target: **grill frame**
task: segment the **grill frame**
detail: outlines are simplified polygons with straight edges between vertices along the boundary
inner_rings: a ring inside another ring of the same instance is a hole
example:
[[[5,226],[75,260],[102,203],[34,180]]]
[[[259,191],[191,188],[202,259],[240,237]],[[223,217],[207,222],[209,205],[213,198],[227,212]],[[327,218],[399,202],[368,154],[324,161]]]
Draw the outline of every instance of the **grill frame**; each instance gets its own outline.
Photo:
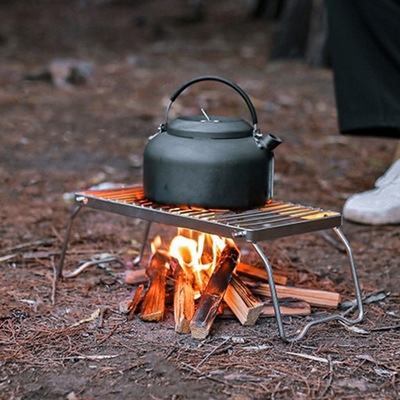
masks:
[[[77,193],[75,197],[75,203],[98,210],[115,213],[126,216],[145,220],[199,231],[253,243],[291,235],[311,232],[342,226],[342,217],[340,213],[297,204],[278,201],[270,201],[261,207],[243,210],[223,210],[205,209],[193,207],[158,204],[146,199],[142,186],[132,186],[117,189],[97,190],[89,190]]]
[[[73,222],[79,211],[83,208],[87,208],[114,213],[147,221],[139,255],[137,261],[141,259],[146,244],[151,223],[156,222],[181,227],[232,238],[236,241],[245,241],[250,243],[263,262],[267,272],[271,295],[273,305],[280,338],[285,342],[293,342],[302,339],[312,326],[336,320],[348,325],[353,325],[362,321],[364,314],[361,293],[351,247],[345,236],[340,229],[342,218],[341,213],[303,206],[298,204],[270,201],[264,206],[259,208],[239,211],[225,210],[207,210],[184,206],[176,206],[155,204],[144,197],[142,186],[130,186],[117,189],[91,190],[75,193],[75,203],[68,222],[58,265],[55,272],[57,278],[63,278],[63,267]],[[312,232],[331,228],[346,252],[349,270],[354,285],[355,295],[354,306],[345,312],[317,318],[306,323],[295,335],[288,337],[284,326],[275,285],[272,266],[263,251],[257,242],[297,234]],[[260,218],[271,212],[269,222],[264,219],[260,222]],[[239,225],[238,218],[246,222],[251,226]],[[347,316],[351,313],[355,314],[352,319]],[[223,224],[219,219],[225,220]],[[205,220],[206,215],[209,219]]]

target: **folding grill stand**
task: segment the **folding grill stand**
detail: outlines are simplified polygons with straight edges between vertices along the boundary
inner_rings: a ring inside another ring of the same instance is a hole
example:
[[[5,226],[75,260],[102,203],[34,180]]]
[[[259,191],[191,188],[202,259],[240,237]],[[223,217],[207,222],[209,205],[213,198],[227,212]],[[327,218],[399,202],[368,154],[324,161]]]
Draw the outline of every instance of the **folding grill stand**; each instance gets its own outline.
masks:
[[[228,210],[208,210],[186,207],[180,207],[157,204],[147,200],[140,185],[121,189],[101,190],[91,190],[75,194],[75,203],[67,226],[56,277],[62,278],[63,274],[63,266],[73,222],[79,211],[84,207],[105,211],[145,220],[146,224],[139,254],[134,261],[135,264],[139,263],[145,250],[150,228],[152,222],[156,222],[195,230],[231,238],[235,241],[250,243],[265,265],[269,283],[272,301],[280,337],[284,342],[292,342],[302,339],[312,326],[330,321],[337,320],[347,325],[353,325],[363,320],[363,309],[361,293],[351,248],[346,238],[339,228],[342,221],[341,215],[335,212],[293,204],[273,201],[260,208],[236,212]],[[354,306],[345,312],[315,319],[309,322],[292,337],[287,337],[283,323],[271,265],[258,243],[260,241],[296,234],[322,230],[331,228],[346,250],[348,264],[354,287],[356,297]],[[351,319],[346,316],[357,311],[357,315]]]

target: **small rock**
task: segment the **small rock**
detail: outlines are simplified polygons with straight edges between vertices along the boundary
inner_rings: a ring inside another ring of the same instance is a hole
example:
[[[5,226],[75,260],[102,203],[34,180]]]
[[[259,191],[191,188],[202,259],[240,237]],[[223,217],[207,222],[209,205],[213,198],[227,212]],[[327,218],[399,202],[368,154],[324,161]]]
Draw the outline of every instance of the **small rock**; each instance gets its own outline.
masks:
[[[67,396],[66,399],[69,400],[78,400],[78,398],[77,398],[75,393],[74,392],[70,392]]]
[[[93,63],[76,59],[55,59],[50,63],[49,67],[49,71],[51,76],[52,82],[55,86],[62,87],[72,85],[83,84],[87,82],[92,72],[93,68]]]

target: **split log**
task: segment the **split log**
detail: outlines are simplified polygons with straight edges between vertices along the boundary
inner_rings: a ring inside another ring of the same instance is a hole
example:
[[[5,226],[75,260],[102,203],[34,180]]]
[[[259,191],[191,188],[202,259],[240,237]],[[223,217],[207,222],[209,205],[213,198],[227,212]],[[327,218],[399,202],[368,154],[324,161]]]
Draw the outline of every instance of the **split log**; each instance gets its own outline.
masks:
[[[144,285],[142,284],[140,285],[139,285],[134,294],[132,299],[128,304],[129,313],[128,316],[128,320],[132,320],[137,308],[139,304],[143,299]]]
[[[279,305],[280,311],[282,315],[290,316],[299,315],[311,315],[311,308],[309,304],[303,300],[291,298],[283,298],[279,300]],[[268,301],[269,302],[265,302],[260,317],[271,317],[275,316],[275,312],[272,303]]]
[[[279,300],[280,311],[282,316],[292,316],[311,315],[311,308],[309,304],[302,300],[290,298],[284,298]],[[275,315],[274,309],[271,302],[269,301],[264,303],[263,302],[263,307],[261,312],[258,318],[274,317]],[[230,318],[235,317],[233,311],[226,305],[223,313],[223,317]]]
[[[128,284],[134,284],[143,283],[147,281],[148,279],[146,273],[146,269],[144,268],[139,268],[141,269],[129,270],[127,271],[125,275],[125,282]]]
[[[199,301],[199,303],[195,313],[190,323],[190,326],[192,337],[199,339],[203,339],[206,338],[210,331],[213,322],[216,316],[227,287],[231,279],[234,270],[237,264],[239,256],[239,250],[233,245],[227,244],[219,257],[216,268],[209,281]]]
[[[249,265],[241,262],[237,264],[236,271],[236,272],[243,275],[260,280],[264,281],[268,281],[268,277],[267,272],[265,269],[263,269]],[[285,285],[286,285],[287,281],[287,277],[277,274],[273,274],[274,282],[278,284]]]
[[[337,308],[340,302],[340,294],[334,292],[315,290],[304,288],[300,288],[277,285],[275,285],[278,298],[291,297],[301,299],[314,306],[319,307],[333,308]],[[271,295],[270,289],[269,285],[264,283],[250,284],[251,289],[254,294],[264,297],[270,297]]]
[[[225,301],[239,320],[242,325],[253,325],[255,324],[263,309],[264,305],[260,300],[256,298],[248,288],[237,275],[233,275],[225,293],[224,298]]]
[[[132,300],[129,300],[121,301],[119,305],[119,311],[124,314],[128,314],[128,319],[132,319],[133,315],[135,312],[139,303],[143,300],[144,294],[143,295],[144,290],[144,286],[145,285],[141,284],[136,289],[131,299]]]
[[[146,273],[149,280],[149,286],[143,300],[140,314],[140,318],[145,321],[161,321],[164,315],[165,309],[165,299],[166,295],[165,290],[167,269],[166,265],[169,260],[167,256],[156,251],[152,256],[146,269]]]
[[[174,288],[174,310],[175,332],[185,334],[190,333],[190,321],[195,311],[194,291],[193,286],[194,280],[194,276],[192,271],[184,269],[175,258],[170,259],[171,268],[175,271],[174,276],[175,281]]]

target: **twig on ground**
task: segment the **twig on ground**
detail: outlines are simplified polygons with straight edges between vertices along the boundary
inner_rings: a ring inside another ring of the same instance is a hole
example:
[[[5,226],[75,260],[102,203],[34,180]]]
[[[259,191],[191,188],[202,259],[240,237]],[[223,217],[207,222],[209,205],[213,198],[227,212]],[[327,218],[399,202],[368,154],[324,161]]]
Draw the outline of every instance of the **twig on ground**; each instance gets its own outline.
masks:
[[[57,285],[57,269],[54,263],[54,257],[51,257],[51,265],[53,272],[52,284],[51,297],[51,302],[54,307],[55,304],[56,295]]]
[[[286,352],[286,354],[302,358],[308,359],[314,361],[326,363],[331,363],[338,364],[342,363],[339,361],[333,361],[333,362],[328,358],[319,357],[306,354],[302,353],[288,352]]]
[[[221,343],[217,346],[210,352],[199,362],[195,368],[196,368],[196,370],[210,357],[227,342],[231,339],[229,338],[227,339],[226,339]]]
[[[216,378],[212,376],[209,374],[203,373],[195,367],[194,367],[189,364],[182,362],[181,361],[181,365],[185,367],[190,370],[191,370],[191,374],[194,372],[198,374],[200,376],[205,378],[216,382],[227,386],[233,386],[233,385],[221,379]]]
[[[98,326],[100,328],[102,328],[104,323],[104,318],[106,314],[109,310],[109,307],[105,306],[101,306],[103,307],[100,307],[100,312]]]
[[[333,380],[333,365],[330,354],[327,356],[329,365],[329,370],[327,374],[327,375],[322,376],[324,380],[328,374],[329,378],[327,384],[320,397],[322,398],[326,397],[325,396],[328,392],[332,384]]]
[[[0,263],[3,262],[10,260],[18,256],[18,254],[14,253],[15,254],[10,254],[0,257]]]
[[[55,360],[77,360],[75,359],[83,360],[94,361],[108,359],[112,359],[120,356],[123,354],[107,355],[83,355],[79,354],[81,355],[77,355],[60,358],[55,358]]]
[[[85,262],[78,266],[75,270],[65,273],[63,274],[64,278],[72,278],[77,276],[84,271],[90,267],[96,265],[108,263],[115,261],[123,265],[125,264],[117,257],[113,256],[108,256],[110,257],[99,258],[93,259]]]
[[[71,325],[71,327],[75,327],[85,323],[91,322],[93,321],[100,316],[101,309],[99,308],[97,308],[91,315],[90,317],[80,320],[75,323]]]
[[[371,303],[380,301],[384,299],[391,294],[383,289],[378,289],[378,290],[368,293],[362,297],[362,303],[365,304],[369,304]],[[346,315],[350,313],[355,310],[358,306],[357,301],[355,298],[354,300],[342,302],[339,307],[343,310],[347,311],[343,314]]]
[[[382,331],[391,330],[395,330],[400,329],[400,324],[396,324],[398,325],[388,326],[384,326],[370,329],[371,332]]]
[[[56,236],[60,243],[63,243],[64,239],[62,235],[58,232],[54,226],[51,226],[51,229],[54,235]]]
[[[20,250],[31,247],[48,246],[55,243],[56,239],[43,239],[39,240],[36,240],[31,242],[23,243],[22,243],[18,245],[6,248],[0,250],[1,253],[8,253],[12,252],[13,253],[19,250]]]
[[[96,345],[98,346],[102,344],[114,334],[117,329],[121,324],[122,323],[117,323],[106,336],[99,341],[98,341]]]

